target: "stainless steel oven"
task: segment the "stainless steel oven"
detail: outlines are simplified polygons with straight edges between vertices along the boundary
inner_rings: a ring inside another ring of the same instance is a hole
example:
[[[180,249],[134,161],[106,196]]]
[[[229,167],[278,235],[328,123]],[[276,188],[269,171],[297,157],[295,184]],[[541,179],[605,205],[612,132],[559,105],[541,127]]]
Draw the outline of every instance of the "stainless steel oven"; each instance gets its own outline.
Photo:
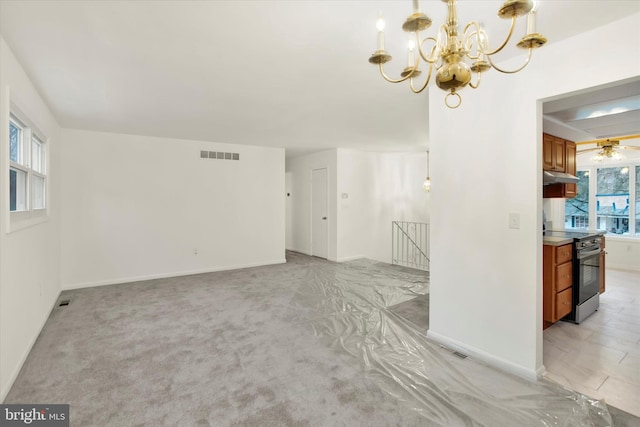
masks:
[[[597,236],[590,236],[574,240],[573,276],[573,310],[567,319],[576,323],[580,323],[599,308],[600,268],[600,238]]]

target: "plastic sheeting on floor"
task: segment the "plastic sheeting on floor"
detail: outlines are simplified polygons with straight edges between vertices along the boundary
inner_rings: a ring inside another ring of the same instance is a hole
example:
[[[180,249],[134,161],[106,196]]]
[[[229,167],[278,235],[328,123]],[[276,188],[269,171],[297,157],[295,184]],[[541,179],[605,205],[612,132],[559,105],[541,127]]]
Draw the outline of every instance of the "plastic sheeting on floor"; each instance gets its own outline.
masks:
[[[542,426],[555,427],[584,426],[603,427],[612,425],[611,417],[605,404],[545,380],[534,382],[513,378],[508,380],[518,384],[508,396],[496,396],[486,391],[482,384],[477,384],[446,358],[440,346],[426,339],[425,332],[387,308],[428,292],[428,274],[367,260],[359,260],[340,264],[318,261],[309,263],[305,286],[299,288],[291,303],[297,310],[303,310],[316,335],[333,346],[357,358],[363,367],[364,374],[374,380],[386,392],[406,402],[425,417],[425,424],[447,426]],[[499,381],[513,376],[498,371],[493,381]],[[291,262],[302,261],[302,255],[288,254]],[[478,363],[482,369],[491,369]]]

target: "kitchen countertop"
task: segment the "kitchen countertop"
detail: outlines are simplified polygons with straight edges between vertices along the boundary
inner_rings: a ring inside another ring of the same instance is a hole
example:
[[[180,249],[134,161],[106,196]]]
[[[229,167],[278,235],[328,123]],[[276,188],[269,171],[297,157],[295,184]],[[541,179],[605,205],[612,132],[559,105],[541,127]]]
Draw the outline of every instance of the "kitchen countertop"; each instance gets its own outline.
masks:
[[[606,231],[602,230],[584,229],[566,229],[561,230],[547,230],[543,236],[543,245],[560,246],[573,243],[575,237],[586,237],[586,235],[599,236],[605,235]]]
[[[584,233],[592,235],[596,235],[601,236],[607,234],[607,231],[603,230],[589,229],[560,229],[558,230],[548,230],[545,232],[550,233],[565,233],[569,234],[574,233]]]
[[[572,244],[574,240],[573,238],[560,237],[548,236],[543,236],[543,244],[545,245],[556,246],[560,246],[568,244]]]

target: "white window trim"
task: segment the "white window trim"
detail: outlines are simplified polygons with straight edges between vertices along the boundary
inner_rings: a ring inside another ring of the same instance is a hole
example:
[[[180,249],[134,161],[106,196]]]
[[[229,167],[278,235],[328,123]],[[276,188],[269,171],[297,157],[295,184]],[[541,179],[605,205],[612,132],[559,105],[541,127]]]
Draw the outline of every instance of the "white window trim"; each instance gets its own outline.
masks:
[[[5,138],[2,148],[6,154],[6,160],[1,172],[5,174],[6,183],[5,200],[5,233],[8,234],[46,222],[50,219],[50,189],[51,185],[49,172],[50,168],[50,140],[43,131],[29,119],[29,115],[24,113],[15,103],[10,100],[9,93],[7,93],[9,112],[2,120]],[[9,171],[11,167],[28,172],[27,195],[28,210],[24,211],[10,211]],[[26,159],[23,165],[12,162],[9,155],[9,120],[12,115],[23,125],[23,141],[22,154]],[[31,169],[31,137],[34,133],[42,143],[45,154],[44,175]],[[45,178],[45,209],[32,209],[32,175],[40,176]]]

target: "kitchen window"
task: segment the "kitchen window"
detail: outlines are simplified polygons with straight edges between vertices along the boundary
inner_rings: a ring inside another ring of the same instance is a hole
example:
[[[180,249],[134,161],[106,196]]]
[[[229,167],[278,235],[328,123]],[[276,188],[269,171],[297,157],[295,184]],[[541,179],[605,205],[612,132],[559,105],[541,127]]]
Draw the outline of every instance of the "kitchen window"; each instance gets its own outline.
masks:
[[[576,176],[580,179],[577,184],[577,194],[575,198],[566,199],[565,208],[565,228],[573,229],[574,228],[589,228],[589,179],[590,171],[578,171]]]
[[[11,214],[9,218],[9,231],[21,228],[46,219],[48,177],[47,172],[48,156],[47,143],[43,133],[34,126],[27,117],[12,105],[12,109],[9,120],[9,210]]]
[[[629,234],[629,204],[630,200],[629,181],[629,166],[619,167],[597,168],[597,191],[596,195],[597,229],[606,231],[615,234]]]
[[[577,171],[577,176],[579,180],[577,184],[577,196],[573,199],[565,199],[565,228],[589,228],[607,231],[611,235],[619,235],[632,237],[640,237],[640,165],[634,164],[628,164],[612,167],[599,167],[593,166],[588,169]]]

